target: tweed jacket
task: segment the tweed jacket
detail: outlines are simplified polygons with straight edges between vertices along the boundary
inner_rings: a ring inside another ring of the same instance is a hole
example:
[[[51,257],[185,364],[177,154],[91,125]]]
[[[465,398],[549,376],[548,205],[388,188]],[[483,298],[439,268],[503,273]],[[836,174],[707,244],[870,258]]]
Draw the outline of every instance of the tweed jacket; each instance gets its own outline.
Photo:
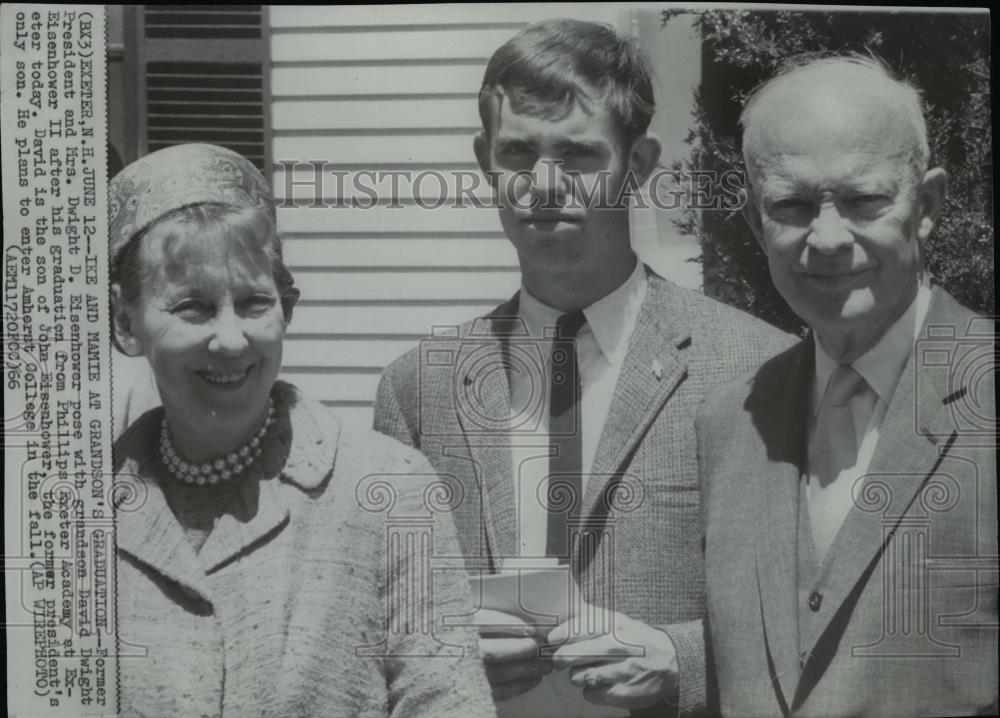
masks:
[[[466,628],[442,628],[442,616],[468,613],[467,588],[461,570],[435,572],[432,597],[412,588],[430,583],[430,563],[403,550],[408,534],[418,542],[433,531],[434,553],[453,556],[458,549],[450,516],[428,509],[426,498],[436,492],[436,477],[420,454],[372,431],[346,429],[322,406],[304,399],[295,388],[278,381],[273,391],[277,419],[265,438],[263,454],[243,479],[242,490],[253,515],[223,514],[197,555],[156,482],[170,479],[158,464],[156,451],[162,408],[142,416],[116,443],[117,521],[117,605],[121,710],[124,715],[246,716],[495,716],[489,689],[477,653],[477,637]]]
[[[788,346],[790,338],[769,325],[698,293],[678,287],[647,269],[648,284],[587,481],[581,513],[597,537],[597,546],[583,556],[577,551],[573,563],[584,598],[666,631],[676,647],[680,673],[679,699],[681,713],[699,709],[705,703],[704,582],[694,428],[695,412],[706,391]],[[509,390],[507,373],[502,370],[505,342],[526,341],[518,328],[516,296],[489,314],[455,329],[450,336],[434,336],[393,363],[382,376],[376,403],[375,428],[421,449],[440,474],[453,477],[465,488],[465,501],[456,511],[459,539],[470,570],[496,570],[503,557],[518,556],[517,523],[511,442],[517,440],[517,429],[508,430]]]
[[[996,714],[997,706],[997,523],[992,322],[976,317],[935,286],[925,324],[895,390],[867,473],[857,480],[854,503],[813,585],[806,588],[798,575],[800,478],[805,469],[809,402],[814,373],[814,343],[811,337],[708,397],[697,422],[705,517],[709,619],[723,715],[737,716],[926,716]]]

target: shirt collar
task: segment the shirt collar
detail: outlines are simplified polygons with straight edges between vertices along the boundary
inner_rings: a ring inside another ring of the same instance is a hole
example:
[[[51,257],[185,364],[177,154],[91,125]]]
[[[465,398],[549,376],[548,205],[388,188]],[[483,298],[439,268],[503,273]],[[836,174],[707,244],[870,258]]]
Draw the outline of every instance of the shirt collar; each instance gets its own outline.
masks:
[[[627,343],[646,292],[648,281],[644,265],[637,260],[634,270],[626,281],[617,288],[583,310],[587,325],[581,330],[581,334],[590,330],[605,359],[616,367],[623,361],[627,348]],[[545,304],[535,297],[522,285],[519,312],[531,337],[550,339],[553,335],[556,322],[563,312]]]
[[[913,345],[926,317],[931,297],[931,290],[927,282],[922,282],[918,289],[917,295],[906,310],[870,350],[855,360],[851,365],[865,380],[885,404],[889,404],[907,361],[912,351]],[[814,334],[816,370],[812,399],[813,414],[818,412],[829,381],[838,364],[826,351],[815,332]]]

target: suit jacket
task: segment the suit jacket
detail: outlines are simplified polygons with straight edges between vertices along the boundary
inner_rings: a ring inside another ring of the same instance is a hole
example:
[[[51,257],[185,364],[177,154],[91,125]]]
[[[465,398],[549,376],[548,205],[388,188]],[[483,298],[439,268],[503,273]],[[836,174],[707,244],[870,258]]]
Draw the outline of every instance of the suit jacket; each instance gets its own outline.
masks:
[[[708,389],[735,376],[788,345],[792,339],[771,326],[701,294],[680,288],[648,270],[649,284],[623,364],[583,496],[582,514],[595,530],[597,545],[584,556],[576,553],[577,579],[588,602],[603,605],[666,631],[674,642],[679,657],[681,713],[705,703],[704,584],[694,427],[696,409]],[[517,317],[517,295],[488,315],[438,334],[394,362],[383,375],[376,402],[375,428],[421,449],[439,473],[454,480],[464,495],[454,514],[468,570],[497,570],[500,558],[518,555],[518,531],[511,449],[518,427],[510,427],[508,374],[502,368],[505,357],[516,362],[519,342],[526,341]]]
[[[891,401],[868,472],[858,480],[853,506],[829,551],[826,574],[821,577],[806,609],[799,592],[797,542],[800,478],[805,468],[809,397],[814,374],[814,345],[811,337],[764,364],[757,371],[711,394],[700,412],[697,426],[706,528],[706,563],[710,630],[723,714],[738,716],[929,716],[995,713],[997,707],[997,522],[992,327],[935,287],[924,326]]]

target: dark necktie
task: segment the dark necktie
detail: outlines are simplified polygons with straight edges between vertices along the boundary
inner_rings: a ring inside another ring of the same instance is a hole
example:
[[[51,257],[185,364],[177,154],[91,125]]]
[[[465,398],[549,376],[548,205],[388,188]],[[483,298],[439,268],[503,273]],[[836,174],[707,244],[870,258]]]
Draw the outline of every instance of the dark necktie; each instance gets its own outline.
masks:
[[[586,322],[582,310],[562,315],[557,321],[556,328],[557,334],[553,341],[549,377],[550,402],[549,407],[549,434],[553,452],[550,457],[547,499],[548,513],[546,555],[558,558],[560,563],[568,563],[570,555],[568,518],[578,515],[582,497],[582,432],[580,413],[581,384],[577,356],[576,335]]]

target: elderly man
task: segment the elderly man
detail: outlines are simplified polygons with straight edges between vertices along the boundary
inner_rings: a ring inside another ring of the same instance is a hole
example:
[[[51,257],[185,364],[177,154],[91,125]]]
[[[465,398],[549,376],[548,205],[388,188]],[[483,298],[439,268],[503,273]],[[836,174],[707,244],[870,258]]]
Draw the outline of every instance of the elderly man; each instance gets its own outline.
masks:
[[[786,337],[772,327],[697,293],[676,287],[638,262],[630,244],[627,194],[655,168],[661,147],[647,129],[655,106],[647,63],[636,46],[602,25],[555,19],[530,26],[496,51],[487,67],[479,99],[483,130],[473,143],[477,159],[494,186],[504,230],[517,251],[523,283],[520,292],[491,313],[458,328],[452,335],[429,339],[388,367],[380,385],[375,410],[376,428],[421,449],[438,472],[459,482],[461,501],[455,514],[468,569],[491,572],[546,558],[572,572],[587,602],[611,613],[580,631],[567,623],[501,637],[483,627],[481,645],[495,697],[501,701],[525,692],[541,680],[540,644],[560,644],[552,665],[568,673],[587,701],[654,714],[694,711],[705,703],[704,590],[694,431],[695,411],[707,389],[740,374],[788,344]],[[565,617],[569,606],[545,605],[546,612]],[[518,619],[507,614],[489,622],[509,626]]]
[[[929,166],[926,130],[918,93],[869,58],[833,57],[793,63],[750,96],[741,118],[748,180],[746,217],[765,252],[776,288],[813,331],[804,341],[708,397],[699,414],[697,427],[705,522],[709,619],[723,714],[737,716],[931,716],[997,712],[997,544],[992,325],[962,307],[928,278],[921,251],[933,228],[945,194],[946,172]]]

